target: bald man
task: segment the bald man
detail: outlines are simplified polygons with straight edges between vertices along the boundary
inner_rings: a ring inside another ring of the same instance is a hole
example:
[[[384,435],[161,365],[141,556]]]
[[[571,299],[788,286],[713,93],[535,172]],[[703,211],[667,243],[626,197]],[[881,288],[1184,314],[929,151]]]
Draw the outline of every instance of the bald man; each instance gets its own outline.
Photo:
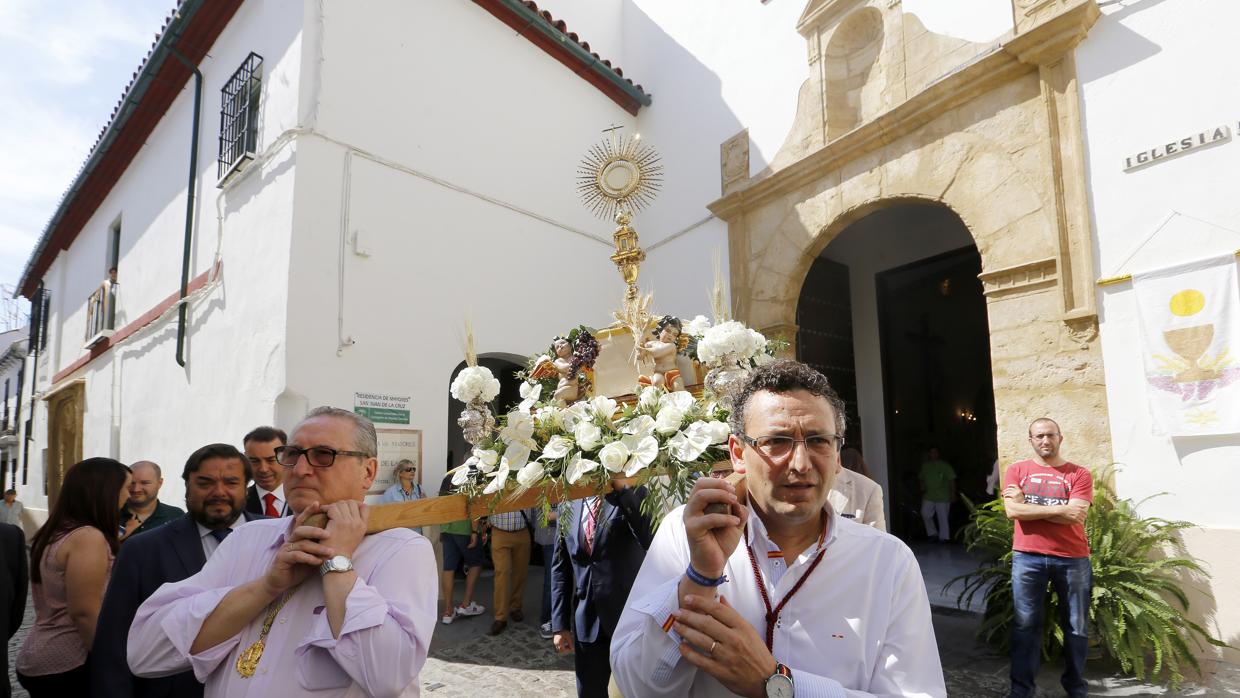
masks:
[[[132,473],[132,483],[129,489],[129,499],[121,513],[121,541],[135,534],[151,530],[182,516],[186,513],[180,508],[162,503],[157,498],[163,483],[161,468],[155,463],[150,461],[137,461],[130,466]]]

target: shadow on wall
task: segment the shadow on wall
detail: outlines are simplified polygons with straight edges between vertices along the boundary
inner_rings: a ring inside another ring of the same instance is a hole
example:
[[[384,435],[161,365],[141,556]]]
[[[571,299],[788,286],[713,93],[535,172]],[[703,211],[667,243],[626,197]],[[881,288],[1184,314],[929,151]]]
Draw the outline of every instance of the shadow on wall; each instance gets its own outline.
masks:
[[[625,68],[652,95],[653,103],[638,114],[637,125],[645,141],[655,145],[662,154],[666,173],[661,194],[642,217],[647,238],[642,241],[648,246],[695,223],[710,214],[705,205],[720,197],[720,145],[745,127],[724,100],[720,77],[665,31],[632,0],[626,0],[623,9],[624,37],[632,37],[633,44],[626,46]],[[796,100],[796,93],[787,95],[788,100]]]

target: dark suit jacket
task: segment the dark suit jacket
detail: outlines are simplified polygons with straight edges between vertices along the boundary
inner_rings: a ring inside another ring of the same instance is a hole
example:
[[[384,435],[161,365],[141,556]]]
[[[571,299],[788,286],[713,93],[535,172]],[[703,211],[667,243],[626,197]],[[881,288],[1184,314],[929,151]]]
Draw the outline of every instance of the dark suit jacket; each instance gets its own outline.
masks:
[[[22,624],[26,605],[28,582],[28,562],[24,534],[19,527],[8,524],[0,524],[0,626],[6,633],[6,640],[10,640]],[[11,695],[11,687],[8,676],[8,652],[0,653],[0,693],[0,697],[7,698]]]
[[[96,633],[90,657],[93,695],[111,698],[203,696],[203,688],[191,671],[155,679],[135,678],[127,669],[127,636],[138,607],[164,583],[181,581],[197,573],[205,564],[206,560],[197,526],[191,516],[187,514],[154,530],[130,537],[123,545],[115,562],[98,619]],[[245,514],[242,523],[267,517]]]
[[[611,492],[604,497],[591,553],[585,553],[582,511],[586,500],[576,500],[562,508],[558,519],[563,530],[557,541],[552,572],[552,627],[554,631],[572,630],[577,642],[598,642],[601,632],[608,639],[613,634],[632,586],[653,536],[651,521],[640,513],[640,506],[647,493],[645,487]]]
[[[246,504],[244,510],[249,513],[265,517],[265,505],[259,498],[255,485],[250,485],[247,490]],[[283,510],[280,516],[287,516],[291,514],[286,501],[283,506]]]

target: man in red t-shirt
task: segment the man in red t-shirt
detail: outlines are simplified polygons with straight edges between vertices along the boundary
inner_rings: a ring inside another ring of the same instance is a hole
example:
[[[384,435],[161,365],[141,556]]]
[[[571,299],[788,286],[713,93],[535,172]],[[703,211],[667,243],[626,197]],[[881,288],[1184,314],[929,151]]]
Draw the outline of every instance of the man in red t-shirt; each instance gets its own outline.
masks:
[[[1036,456],[1009,466],[1004,479],[1003,501],[1008,518],[1014,520],[1012,579],[1015,619],[1013,631],[1010,698],[1029,698],[1036,692],[1035,680],[1041,661],[1042,611],[1048,580],[1052,583],[1059,599],[1060,623],[1065,639],[1065,669],[1061,682],[1069,696],[1086,696],[1088,687],[1083,675],[1087,642],[1087,622],[1092,577],[1089,546],[1083,526],[1093,497],[1091,472],[1062,458],[1059,453],[1063,438],[1057,423],[1049,418],[1039,418],[1029,426],[1029,439]]]

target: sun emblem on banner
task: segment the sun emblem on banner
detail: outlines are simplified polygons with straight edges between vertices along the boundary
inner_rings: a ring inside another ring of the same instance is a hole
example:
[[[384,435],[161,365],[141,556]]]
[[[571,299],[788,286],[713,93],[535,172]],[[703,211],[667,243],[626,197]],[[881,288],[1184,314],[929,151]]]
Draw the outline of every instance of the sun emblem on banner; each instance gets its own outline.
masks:
[[[1213,357],[1207,354],[1215,338],[1215,324],[1208,322],[1200,322],[1192,319],[1206,308],[1207,298],[1201,291],[1189,288],[1178,291],[1168,298],[1168,309],[1176,319],[1162,333],[1165,344],[1175,354],[1171,356],[1159,354],[1152,355],[1160,370],[1159,375],[1149,376],[1149,382],[1160,389],[1179,394],[1184,401],[1205,399],[1210,393],[1235,381],[1240,375],[1232,365],[1234,362],[1227,347],[1221,347]],[[1206,424],[1215,417],[1204,412],[1193,417],[1196,423]]]

